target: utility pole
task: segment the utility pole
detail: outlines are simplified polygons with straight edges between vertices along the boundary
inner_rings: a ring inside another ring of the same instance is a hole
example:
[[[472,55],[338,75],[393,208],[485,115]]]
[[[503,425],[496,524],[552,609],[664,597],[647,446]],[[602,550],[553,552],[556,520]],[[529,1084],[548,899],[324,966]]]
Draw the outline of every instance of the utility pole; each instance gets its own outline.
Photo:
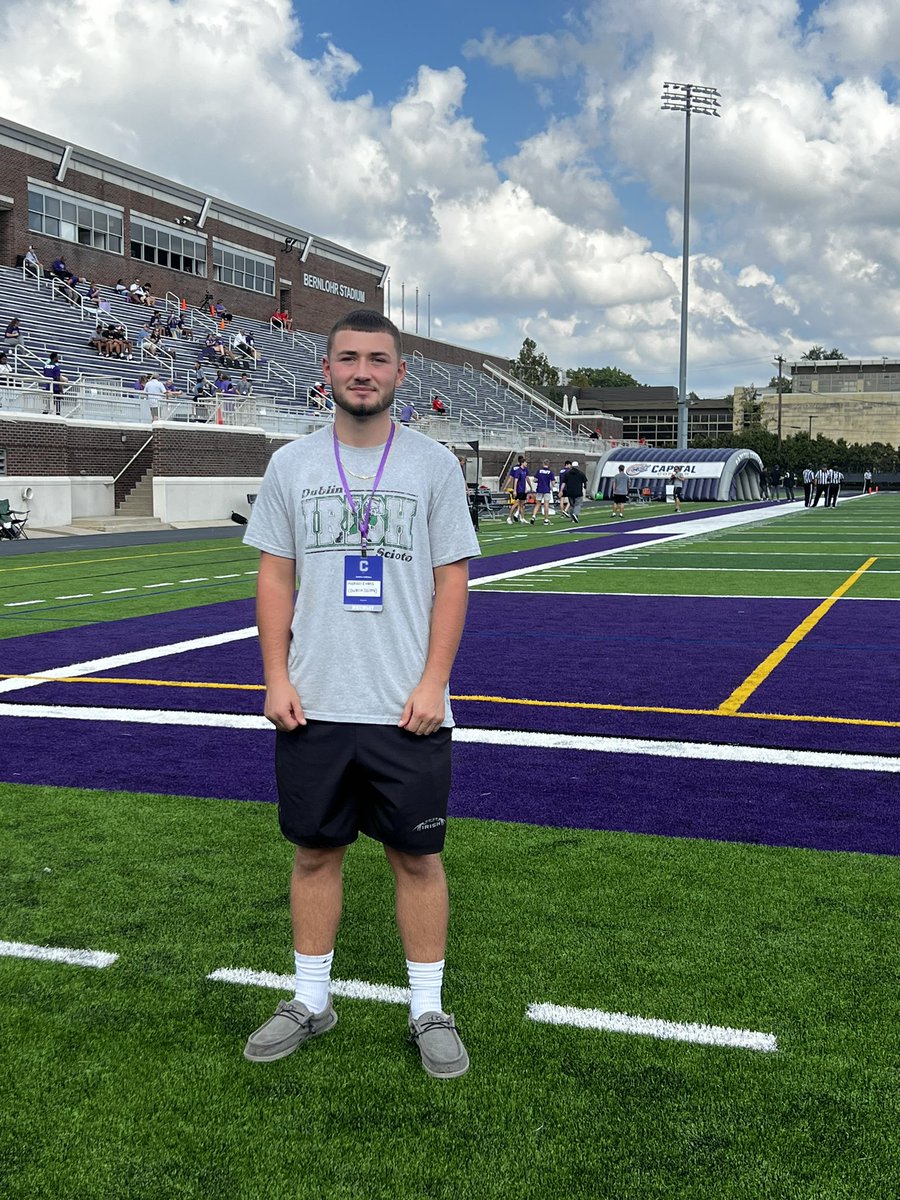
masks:
[[[778,366],[777,405],[777,447],[780,455],[782,444],[782,379],[782,373],[785,360],[780,354],[774,359]]]
[[[719,117],[719,92],[714,88],[691,84],[665,82],[661,108],[685,113],[684,195],[683,222],[682,275],[677,442],[677,449],[686,449],[688,438],[687,364],[687,347],[690,217],[690,144],[691,116],[692,112]]]

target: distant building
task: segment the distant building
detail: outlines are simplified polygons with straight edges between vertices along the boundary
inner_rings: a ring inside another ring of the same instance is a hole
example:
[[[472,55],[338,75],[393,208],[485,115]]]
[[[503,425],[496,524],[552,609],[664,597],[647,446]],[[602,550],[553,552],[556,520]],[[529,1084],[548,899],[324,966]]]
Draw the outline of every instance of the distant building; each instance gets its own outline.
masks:
[[[802,431],[814,438],[820,435],[833,440],[844,439],[849,443],[866,444],[876,442],[900,445],[900,358],[844,360],[801,360],[789,363],[791,390],[781,396],[781,430],[784,438]],[[776,389],[767,388],[760,393],[756,402],[759,407],[758,417],[768,430],[776,433],[778,425],[778,398]],[[745,421],[746,388],[736,387],[734,393],[734,425],[739,428]]]
[[[677,414],[678,392],[676,387],[647,387],[573,389],[583,424],[591,424],[591,412],[601,410],[623,420],[622,436],[625,441],[644,441],[649,445],[674,448],[677,443]],[[699,399],[691,402],[688,411],[688,439],[696,437],[715,437],[732,432],[734,425],[731,399]]]

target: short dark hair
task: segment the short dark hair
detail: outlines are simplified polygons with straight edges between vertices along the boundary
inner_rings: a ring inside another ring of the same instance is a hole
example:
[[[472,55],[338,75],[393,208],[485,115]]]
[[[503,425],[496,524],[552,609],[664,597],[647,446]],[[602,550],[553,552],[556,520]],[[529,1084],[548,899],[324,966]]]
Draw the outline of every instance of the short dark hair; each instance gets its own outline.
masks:
[[[345,330],[369,333],[387,333],[393,338],[399,360],[403,354],[401,335],[399,329],[391,320],[375,310],[359,309],[350,312],[338,320],[329,332],[326,350],[326,356],[330,358],[334,339],[338,333]]]

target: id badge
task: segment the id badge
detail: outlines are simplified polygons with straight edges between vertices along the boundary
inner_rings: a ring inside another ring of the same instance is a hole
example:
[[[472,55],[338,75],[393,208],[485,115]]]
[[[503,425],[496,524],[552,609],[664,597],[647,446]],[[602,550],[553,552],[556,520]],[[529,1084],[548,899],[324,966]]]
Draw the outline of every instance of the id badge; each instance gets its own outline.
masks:
[[[383,609],[383,576],[384,562],[382,558],[357,555],[346,555],[344,561],[344,588],[343,603],[345,610],[377,612]]]

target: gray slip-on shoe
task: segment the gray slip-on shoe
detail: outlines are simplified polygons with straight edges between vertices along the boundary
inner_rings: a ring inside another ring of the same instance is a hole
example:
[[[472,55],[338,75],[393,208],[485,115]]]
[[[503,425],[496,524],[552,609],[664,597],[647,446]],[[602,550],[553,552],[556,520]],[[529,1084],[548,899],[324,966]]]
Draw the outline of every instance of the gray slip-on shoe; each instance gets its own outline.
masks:
[[[337,1024],[338,1018],[330,998],[323,1013],[313,1014],[306,1005],[296,1000],[280,1001],[274,1015],[250,1035],[243,1052],[246,1060],[254,1062],[272,1062],[290,1055],[303,1043],[328,1031]]]
[[[424,1071],[436,1078],[454,1078],[462,1075],[469,1069],[469,1057],[457,1031],[453,1014],[432,1011],[424,1013],[416,1020],[409,1018],[410,1040],[418,1046]]]

